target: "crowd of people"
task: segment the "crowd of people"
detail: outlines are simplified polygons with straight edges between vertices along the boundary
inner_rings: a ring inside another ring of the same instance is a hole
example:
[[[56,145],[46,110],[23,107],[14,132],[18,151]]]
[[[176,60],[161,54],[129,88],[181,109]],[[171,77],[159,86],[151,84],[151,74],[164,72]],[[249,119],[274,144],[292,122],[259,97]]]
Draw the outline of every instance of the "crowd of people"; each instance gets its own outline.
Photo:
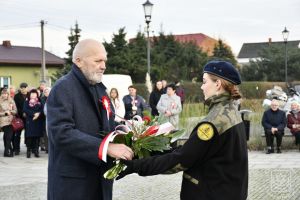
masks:
[[[116,123],[122,123],[122,121],[132,119],[136,115],[143,117],[143,112],[148,109],[152,116],[160,116],[167,119],[175,128],[179,129],[179,115],[182,110],[182,106],[184,102],[184,90],[181,86],[173,84],[174,83],[167,85],[166,80],[160,80],[156,82],[153,90],[150,94],[149,100],[149,104],[147,104],[145,99],[141,96],[137,94],[137,89],[134,85],[128,86],[128,95],[126,95],[120,100],[117,88],[112,88],[109,93],[111,101],[115,111],[115,119]]]
[[[27,83],[21,83],[17,92],[14,86],[1,88],[0,107],[0,127],[3,132],[4,152],[4,157],[12,157],[20,154],[21,135],[24,129],[25,144],[27,148],[26,155],[29,159],[33,153],[35,157],[39,157],[39,152],[44,151],[48,154],[48,139],[46,125],[46,106],[47,98],[50,92],[51,88],[46,86],[45,82],[41,82],[39,88],[30,88]],[[166,80],[160,80],[156,82],[153,90],[150,95],[148,103],[146,101],[143,97],[137,94],[137,89],[134,85],[128,86],[128,95],[126,95],[120,100],[118,88],[112,88],[109,93],[110,99],[115,111],[115,123],[119,125],[122,121],[132,119],[133,116],[138,115],[142,117],[145,110],[151,111],[152,116],[161,116],[166,118],[174,127],[178,128],[179,124],[179,115],[182,110],[185,95],[184,90],[178,81],[168,85]],[[22,119],[25,128],[15,131],[13,129],[12,122],[15,117]]]
[[[46,86],[46,82],[41,82],[39,88],[30,88],[27,83],[21,83],[18,91],[15,91],[15,87],[11,87],[9,88],[5,87],[1,88],[0,107],[0,127],[3,132],[4,152],[4,157],[11,157],[19,155],[20,151],[21,137],[23,130],[25,130],[24,139],[25,144],[27,149],[26,153],[26,157],[30,159],[32,152],[35,157],[39,157],[40,150],[48,154],[48,137],[46,131],[46,114],[44,109],[47,101],[47,98],[50,92],[51,88]],[[14,118],[20,118],[23,122],[23,126],[17,130],[14,130],[13,126],[13,122]]]

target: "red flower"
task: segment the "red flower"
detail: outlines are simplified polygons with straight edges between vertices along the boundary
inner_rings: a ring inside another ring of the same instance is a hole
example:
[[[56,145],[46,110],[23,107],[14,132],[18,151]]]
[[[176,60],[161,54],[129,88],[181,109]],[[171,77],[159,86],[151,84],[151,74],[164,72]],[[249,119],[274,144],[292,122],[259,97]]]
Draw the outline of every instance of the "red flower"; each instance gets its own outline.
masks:
[[[149,124],[151,122],[151,118],[148,116],[144,116],[143,119],[144,122],[145,120],[145,125]]]
[[[142,137],[144,137],[152,135],[156,133],[157,133],[158,129],[159,131],[159,126],[155,125],[156,126],[152,126],[147,129],[142,135]]]

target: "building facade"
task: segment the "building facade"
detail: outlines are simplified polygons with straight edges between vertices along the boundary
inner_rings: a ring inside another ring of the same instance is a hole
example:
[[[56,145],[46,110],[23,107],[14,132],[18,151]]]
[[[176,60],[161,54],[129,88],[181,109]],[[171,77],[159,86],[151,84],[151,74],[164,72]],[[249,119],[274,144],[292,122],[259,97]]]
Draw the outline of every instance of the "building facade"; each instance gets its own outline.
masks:
[[[18,87],[20,83],[24,82],[28,83],[29,87],[38,87],[41,80],[41,77],[42,49],[38,47],[16,46],[11,45],[10,41],[3,41],[2,45],[0,45],[0,87],[9,87],[13,86]],[[45,78],[48,85],[51,85],[51,77],[55,72],[63,67],[65,63],[63,59],[49,52],[45,51],[46,73],[46,77]]]

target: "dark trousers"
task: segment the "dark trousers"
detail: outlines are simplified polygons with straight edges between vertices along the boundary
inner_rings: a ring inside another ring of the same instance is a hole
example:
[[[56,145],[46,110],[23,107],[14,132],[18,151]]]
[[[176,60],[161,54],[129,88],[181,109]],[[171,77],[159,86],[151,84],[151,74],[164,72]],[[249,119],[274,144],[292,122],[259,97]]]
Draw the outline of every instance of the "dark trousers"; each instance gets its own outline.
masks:
[[[13,136],[12,140],[13,138],[13,150],[16,152],[20,152],[20,146],[21,136],[22,130],[19,131],[15,132],[14,132]]]
[[[34,152],[38,152],[39,145],[40,139],[40,137],[28,137],[27,136],[26,141],[27,150]]]
[[[272,134],[271,130],[266,130],[265,133],[267,146],[272,148],[273,150],[274,146],[273,144],[274,140],[274,137],[276,137],[277,148],[278,147],[280,147],[282,142],[283,132],[281,131],[276,131],[275,134]]]
[[[40,138],[40,147],[46,150],[47,152],[48,150],[48,137],[45,129],[43,132],[43,137]]]
[[[300,132],[298,132],[294,134],[295,138],[295,143],[296,145],[300,145]]]
[[[11,143],[12,145],[13,130],[11,125],[7,125],[7,126],[2,127],[3,133],[4,131],[3,138],[4,145],[5,151],[5,153],[8,153],[8,151],[12,150],[12,146]]]

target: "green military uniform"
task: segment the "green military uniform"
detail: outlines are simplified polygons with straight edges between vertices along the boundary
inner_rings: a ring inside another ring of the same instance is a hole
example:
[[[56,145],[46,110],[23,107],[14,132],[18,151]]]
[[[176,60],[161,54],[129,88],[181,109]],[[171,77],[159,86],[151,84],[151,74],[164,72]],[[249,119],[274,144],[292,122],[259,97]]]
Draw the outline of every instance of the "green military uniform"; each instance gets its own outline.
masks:
[[[186,143],[180,148],[170,153],[158,156],[151,157],[139,160],[123,161],[128,167],[123,173],[123,175],[135,172],[142,176],[153,175],[163,173],[172,173],[180,171],[184,171],[181,192],[181,199],[186,200],[208,199],[219,200],[243,200],[247,198],[248,178],[248,162],[246,138],[245,129],[239,113],[233,105],[228,93],[212,97],[207,100],[209,106],[209,113],[206,118],[201,121],[194,129]]]

